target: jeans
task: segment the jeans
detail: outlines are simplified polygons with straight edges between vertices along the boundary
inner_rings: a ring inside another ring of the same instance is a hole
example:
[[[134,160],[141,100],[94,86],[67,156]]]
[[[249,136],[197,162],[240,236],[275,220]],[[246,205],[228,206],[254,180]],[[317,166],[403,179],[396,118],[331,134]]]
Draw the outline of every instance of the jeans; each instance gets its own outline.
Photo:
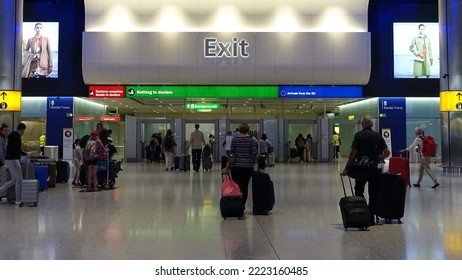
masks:
[[[21,166],[19,160],[5,160],[5,162],[7,166],[11,176],[11,180],[7,181],[4,185],[0,187],[0,195],[6,192],[10,187],[15,186],[16,196],[16,200],[19,201],[20,199],[20,195],[23,177],[22,178],[22,173]]]

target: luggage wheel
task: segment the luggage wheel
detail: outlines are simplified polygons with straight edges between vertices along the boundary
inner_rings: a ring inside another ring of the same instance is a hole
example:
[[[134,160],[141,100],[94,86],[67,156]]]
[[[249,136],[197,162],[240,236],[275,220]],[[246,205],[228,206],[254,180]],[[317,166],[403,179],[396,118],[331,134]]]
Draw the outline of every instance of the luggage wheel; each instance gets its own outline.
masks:
[[[25,206],[24,205],[23,201],[22,203],[21,201],[18,206],[21,207]]]
[[[37,202],[36,202],[32,204],[33,207],[37,207]]]

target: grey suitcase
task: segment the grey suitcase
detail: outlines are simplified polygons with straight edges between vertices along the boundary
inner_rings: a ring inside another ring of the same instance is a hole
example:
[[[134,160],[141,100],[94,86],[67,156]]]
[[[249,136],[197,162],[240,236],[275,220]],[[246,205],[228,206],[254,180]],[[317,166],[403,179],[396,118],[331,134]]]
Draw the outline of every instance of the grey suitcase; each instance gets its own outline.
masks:
[[[31,180],[23,180],[22,183],[20,195],[20,202],[19,206],[21,207],[25,204],[35,207],[37,206],[39,197],[39,181],[35,179]]]
[[[35,179],[35,164],[29,164],[25,165],[21,164],[21,166],[23,178],[25,180]]]

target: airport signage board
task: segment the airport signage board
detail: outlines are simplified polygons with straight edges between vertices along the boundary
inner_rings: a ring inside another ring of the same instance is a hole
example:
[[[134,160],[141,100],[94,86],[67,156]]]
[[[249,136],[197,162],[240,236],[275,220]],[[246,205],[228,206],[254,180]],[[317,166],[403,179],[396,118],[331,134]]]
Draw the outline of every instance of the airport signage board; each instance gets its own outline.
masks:
[[[440,93],[440,111],[462,111],[462,91],[446,91]]]
[[[89,89],[89,98],[124,98],[125,96],[125,87],[123,86],[90,86]]]
[[[6,91],[0,90],[0,111],[21,111],[21,91]]]
[[[119,116],[100,116],[99,120],[101,121],[112,122],[119,122],[121,121],[121,117]]]
[[[129,98],[278,98],[278,86],[126,86],[126,97]]]
[[[189,110],[204,111],[209,111],[220,109],[220,107],[221,107],[219,103],[188,103],[190,104],[185,104],[185,109]]]
[[[363,98],[362,90],[362,86],[279,86],[279,97],[282,98]]]
[[[406,99],[401,97],[398,97],[394,98],[379,98],[379,116],[383,118],[387,117],[388,118],[392,117],[395,118],[405,118],[406,114]]]

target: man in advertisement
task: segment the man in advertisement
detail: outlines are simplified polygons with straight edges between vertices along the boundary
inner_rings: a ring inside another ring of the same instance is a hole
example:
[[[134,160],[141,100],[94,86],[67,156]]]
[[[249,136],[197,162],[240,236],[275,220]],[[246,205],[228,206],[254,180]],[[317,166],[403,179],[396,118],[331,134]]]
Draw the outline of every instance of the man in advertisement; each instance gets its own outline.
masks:
[[[35,32],[34,36],[28,39],[23,51],[22,66],[23,64],[22,75],[23,78],[49,78],[53,70],[53,64],[51,51],[50,40],[46,37],[42,35],[43,26],[42,23],[36,23],[34,27]]]

